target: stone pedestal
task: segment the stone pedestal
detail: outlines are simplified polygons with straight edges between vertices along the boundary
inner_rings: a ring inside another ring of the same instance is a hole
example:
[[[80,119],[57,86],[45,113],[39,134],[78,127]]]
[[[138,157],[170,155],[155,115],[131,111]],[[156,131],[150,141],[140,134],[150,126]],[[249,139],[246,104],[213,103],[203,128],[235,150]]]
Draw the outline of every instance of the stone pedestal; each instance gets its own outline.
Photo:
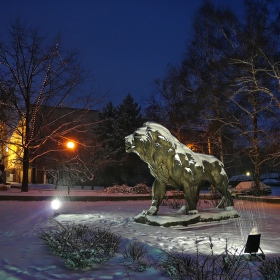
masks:
[[[205,223],[209,222],[225,220],[239,218],[239,215],[235,209],[228,210],[216,208],[208,208],[210,209],[202,210],[196,214],[191,215],[187,215],[180,210],[176,212],[161,214],[155,216],[151,216],[147,215],[147,211],[144,211],[140,214],[134,217],[135,222],[149,225],[154,226],[162,226],[166,227],[175,226],[186,226],[199,223]]]

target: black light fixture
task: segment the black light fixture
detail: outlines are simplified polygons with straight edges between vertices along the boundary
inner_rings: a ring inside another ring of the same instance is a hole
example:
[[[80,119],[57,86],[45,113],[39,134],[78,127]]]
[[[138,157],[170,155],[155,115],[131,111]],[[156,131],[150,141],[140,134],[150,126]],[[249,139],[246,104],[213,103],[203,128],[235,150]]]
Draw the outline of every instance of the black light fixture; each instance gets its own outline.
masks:
[[[223,259],[225,267],[227,267],[229,263],[232,263],[237,261],[240,257],[243,259],[250,261],[261,261],[265,259],[265,255],[261,248],[260,247],[260,242],[261,234],[257,233],[257,232],[252,230],[252,231],[248,236],[247,241],[245,245],[238,255],[234,254],[238,251],[236,249],[235,253],[231,253],[226,248],[226,255],[223,256]],[[260,249],[260,254],[259,252]]]
[[[265,256],[261,248],[260,247],[260,242],[261,234],[249,234],[247,240],[246,244],[243,249],[245,254],[243,255],[245,256],[250,260],[258,260],[256,259],[264,260],[265,258]],[[257,253],[260,249],[261,253]]]

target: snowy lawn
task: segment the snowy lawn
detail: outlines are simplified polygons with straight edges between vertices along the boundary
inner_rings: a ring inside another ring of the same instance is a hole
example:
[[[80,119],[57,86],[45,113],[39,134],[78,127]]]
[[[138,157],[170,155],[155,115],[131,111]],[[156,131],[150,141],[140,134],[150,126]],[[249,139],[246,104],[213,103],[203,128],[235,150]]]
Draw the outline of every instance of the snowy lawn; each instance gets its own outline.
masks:
[[[235,207],[242,217],[234,220],[192,225],[186,228],[180,227],[167,228],[161,227],[156,227],[135,223],[132,218],[144,210],[149,208],[151,201],[104,202],[74,202],[68,201],[63,203],[56,220],[62,223],[84,223],[93,227],[106,228],[121,236],[123,240],[121,251],[126,242],[136,241],[145,243],[150,257],[157,258],[160,253],[160,249],[181,251],[182,249],[189,254],[196,254],[197,245],[201,252],[209,253],[209,236],[211,236],[214,247],[214,252],[219,253],[223,252],[226,239],[230,245],[242,249],[252,228],[257,227],[262,236],[260,246],[268,258],[280,256],[280,204],[255,203],[244,201],[237,201]],[[127,274],[121,263],[123,259],[121,253],[104,265],[96,265],[93,269],[81,271],[67,269],[62,258],[52,254],[50,250],[38,236],[40,230],[50,228],[50,219],[53,215],[53,211],[50,206],[50,201],[30,201],[25,202],[13,201],[0,201],[1,220],[0,231],[0,279],[97,279],[129,279]],[[169,279],[153,268],[149,268],[144,272],[129,272],[130,279]],[[160,206],[159,214],[175,211],[165,206]],[[208,207],[201,200],[200,207]]]

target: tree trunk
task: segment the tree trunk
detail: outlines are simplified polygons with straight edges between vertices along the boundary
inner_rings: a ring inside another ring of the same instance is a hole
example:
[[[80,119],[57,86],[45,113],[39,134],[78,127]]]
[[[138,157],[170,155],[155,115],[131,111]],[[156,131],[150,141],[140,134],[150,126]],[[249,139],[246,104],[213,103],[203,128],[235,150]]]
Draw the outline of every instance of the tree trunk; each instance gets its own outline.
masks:
[[[260,186],[259,182],[260,174],[260,159],[258,141],[258,130],[259,132],[258,125],[258,116],[257,109],[258,111],[257,102],[256,100],[255,104],[253,119],[254,127],[253,146],[253,155],[254,173],[255,190],[255,194],[256,196],[260,196]],[[257,101],[257,97],[255,98]]]
[[[260,179],[259,181],[260,173],[260,166],[259,164],[255,164],[254,169],[254,176],[255,190],[255,194],[256,196],[260,196],[261,193],[260,188]]]
[[[28,192],[28,175],[29,163],[28,152],[29,152],[27,148],[24,148],[23,163],[23,174],[21,190],[23,192]]]
[[[218,135],[218,139],[219,147],[220,161],[224,163],[224,157],[223,150],[223,146],[222,135],[221,130],[220,128]]]
[[[210,136],[209,129],[208,127],[207,138],[207,146],[208,154],[211,155],[212,155],[211,138],[210,140]]]

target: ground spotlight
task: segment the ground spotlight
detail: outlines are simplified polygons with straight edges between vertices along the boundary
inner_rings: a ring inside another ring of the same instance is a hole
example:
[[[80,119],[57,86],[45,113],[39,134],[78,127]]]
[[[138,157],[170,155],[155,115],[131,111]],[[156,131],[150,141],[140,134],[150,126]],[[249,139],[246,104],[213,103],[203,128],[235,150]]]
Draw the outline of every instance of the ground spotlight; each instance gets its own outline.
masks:
[[[245,245],[242,250],[241,250],[239,255],[232,254],[231,255],[227,249],[226,254],[227,255],[223,256],[223,260],[226,267],[231,263],[235,262],[241,258],[241,259],[249,261],[260,261],[265,260],[265,255],[261,248],[260,247],[260,242],[261,234],[259,234],[257,228],[253,228],[248,236],[247,241]]]
[[[260,247],[260,242],[261,234],[249,234],[248,237],[247,241],[244,247],[244,256],[249,260],[264,260],[265,258],[265,256],[261,248]],[[257,253],[260,249],[261,253]]]
[[[60,215],[59,214],[58,209],[60,208],[61,204],[61,203],[58,199],[54,199],[51,203],[51,206],[54,211],[54,216]]]

